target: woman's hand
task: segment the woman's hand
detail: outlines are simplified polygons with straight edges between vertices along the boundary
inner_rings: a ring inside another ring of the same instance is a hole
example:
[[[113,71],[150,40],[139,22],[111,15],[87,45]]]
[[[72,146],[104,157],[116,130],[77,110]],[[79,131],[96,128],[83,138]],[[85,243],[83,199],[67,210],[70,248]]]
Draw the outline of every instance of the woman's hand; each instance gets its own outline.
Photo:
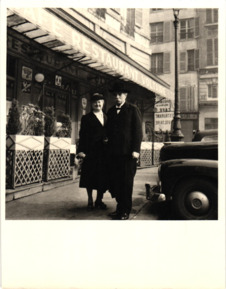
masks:
[[[82,152],[79,152],[76,156],[76,158],[85,158],[86,156],[86,154]]]

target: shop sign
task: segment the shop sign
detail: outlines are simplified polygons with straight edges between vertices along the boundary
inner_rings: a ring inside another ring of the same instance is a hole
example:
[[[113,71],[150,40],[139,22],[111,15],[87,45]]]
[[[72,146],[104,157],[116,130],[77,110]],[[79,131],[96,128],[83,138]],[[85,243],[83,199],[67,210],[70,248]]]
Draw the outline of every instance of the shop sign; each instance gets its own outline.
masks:
[[[164,112],[162,113],[155,113],[155,131],[161,130],[164,131],[168,130],[169,132],[171,129],[171,123],[173,119],[174,115],[174,113],[172,112]]]
[[[55,76],[55,85],[57,86],[61,86],[62,84],[62,76],[56,75]]]
[[[22,78],[26,80],[31,81],[32,79],[32,69],[28,67],[24,66],[22,66]]]
[[[26,81],[22,81],[22,92],[25,93],[31,93],[31,82]]]
[[[164,99],[155,104],[156,112],[165,112],[172,111],[172,103],[171,101],[167,99]]]
[[[199,116],[195,113],[190,113],[182,114],[181,112],[181,119],[197,119],[198,117]]]
[[[13,8],[11,9],[29,21],[38,25],[43,29],[47,31],[48,33],[64,43],[72,46],[75,50],[80,52],[94,60],[99,64],[116,72],[122,75],[129,80],[141,85],[147,89],[167,98],[172,98],[172,94],[171,91],[155,81],[145,74],[137,69],[106,49],[102,47],[81,33],[77,31],[69,25],[55,16],[51,14],[45,10],[41,8]]]

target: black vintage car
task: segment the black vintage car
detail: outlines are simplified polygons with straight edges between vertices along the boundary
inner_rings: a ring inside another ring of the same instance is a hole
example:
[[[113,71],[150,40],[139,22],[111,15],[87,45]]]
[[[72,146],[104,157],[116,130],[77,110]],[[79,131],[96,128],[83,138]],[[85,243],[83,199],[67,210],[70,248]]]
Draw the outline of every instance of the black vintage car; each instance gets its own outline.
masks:
[[[157,188],[159,194],[164,194],[167,201],[168,200],[172,200],[172,207],[174,212],[180,219],[195,220],[212,220],[217,219],[218,215],[218,145],[217,141],[212,141],[209,137],[207,142],[197,141],[186,143],[168,143],[163,146],[160,152],[160,163],[158,171],[159,182]]]

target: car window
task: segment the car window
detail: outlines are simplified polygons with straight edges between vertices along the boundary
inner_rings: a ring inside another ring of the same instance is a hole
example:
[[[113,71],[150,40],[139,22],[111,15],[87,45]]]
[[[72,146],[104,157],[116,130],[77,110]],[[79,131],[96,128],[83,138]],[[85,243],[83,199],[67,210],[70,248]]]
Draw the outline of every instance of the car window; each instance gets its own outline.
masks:
[[[201,142],[206,142],[217,141],[218,140],[218,136],[216,135],[212,135],[210,136],[206,136],[202,138]]]

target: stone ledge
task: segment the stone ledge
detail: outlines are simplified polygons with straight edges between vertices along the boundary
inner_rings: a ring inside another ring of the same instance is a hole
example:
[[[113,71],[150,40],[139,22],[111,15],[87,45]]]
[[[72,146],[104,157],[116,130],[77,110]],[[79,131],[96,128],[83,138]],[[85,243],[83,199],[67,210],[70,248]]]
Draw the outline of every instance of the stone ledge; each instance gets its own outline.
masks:
[[[10,189],[6,190],[6,202],[12,201],[17,199],[38,193],[46,191],[59,187],[72,184],[79,181],[79,177],[78,177],[74,179],[70,177],[69,178],[59,179],[57,179],[47,183],[42,183],[25,186],[24,187],[22,186],[15,189]]]

